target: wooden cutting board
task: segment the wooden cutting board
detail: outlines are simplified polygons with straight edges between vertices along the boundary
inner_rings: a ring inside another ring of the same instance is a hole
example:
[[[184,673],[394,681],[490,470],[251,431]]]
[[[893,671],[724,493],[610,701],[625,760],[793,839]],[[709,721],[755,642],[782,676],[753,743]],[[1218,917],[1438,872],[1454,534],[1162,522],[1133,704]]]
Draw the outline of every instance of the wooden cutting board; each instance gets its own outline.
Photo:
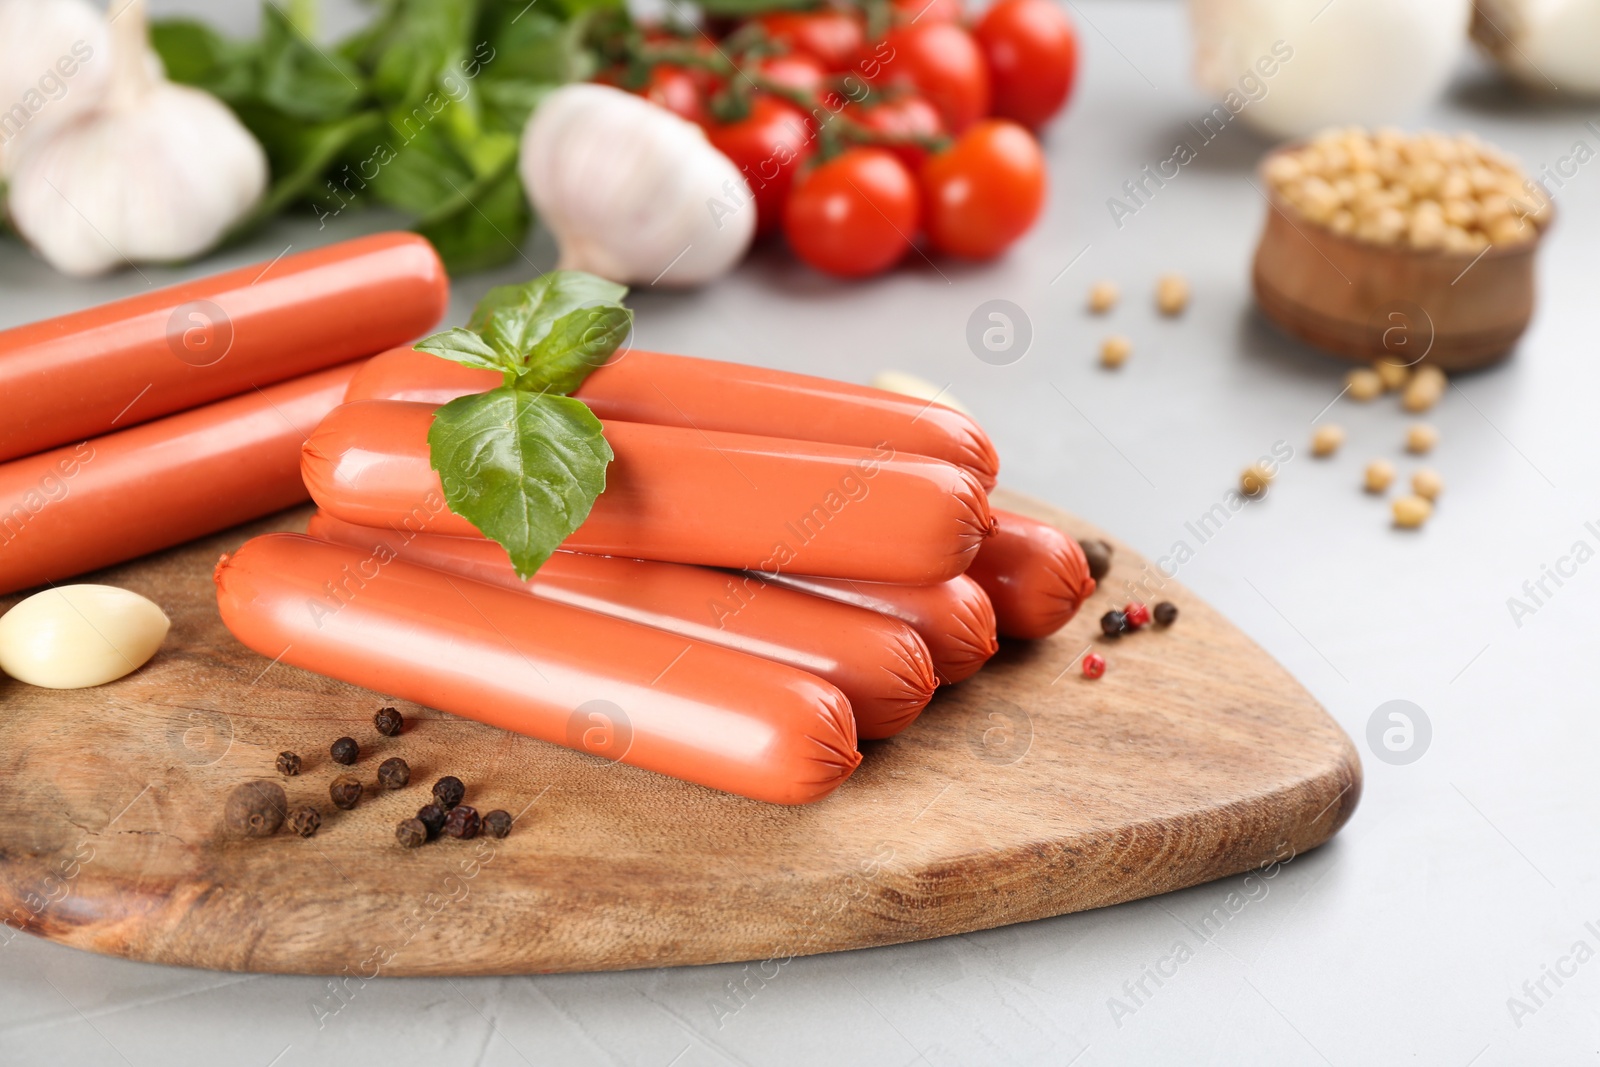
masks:
[[[54,693],[0,678],[0,911],[5,922],[75,947],[157,962],[244,971],[455,975],[614,969],[770,959],[918,940],[1093,908],[1191,886],[1294,855],[1325,842],[1358,804],[1362,770],[1351,743],[1314,700],[1250,640],[1174,582],[1160,592],[1183,612],[1174,627],[1103,640],[1096,621],[1146,565],[1122,545],[1103,588],[1065,630],[1046,642],[1009,644],[976,678],[941,692],[919,721],[897,739],[865,743],[863,764],[830,799],[798,809],[753,802],[569,751],[273,663],[238,644],[218,621],[210,574],[218,554],[267,529],[302,529],[308,512],[296,511],[105,572],[94,579],[141,591],[168,610],[174,627],[159,656],[131,677],[98,689]],[[476,807],[520,813],[510,837],[399,848],[392,832],[444,773],[461,776]],[[232,786],[255,777],[283,781],[291,804],[317,803],[326,819],[315,838],[230,839],[221,831],[221,802]],[[357,772],[371,783],[381,759],[402,754],[413,768],[412,784],[342,813],[328,805],[329,743],[347,733],[364,746]],[[1002,492],[996,503],[1055,522],[1075,536],[1102,536],[1085,522]],[[371,715],[396,702],[409,721],[400,737],[379,737]],[[1103,680],[1082,679],[1076,664],[1091,643],[1110,660]],[[278,780],[273,760],[285,748],[306,757],[300,777]]]

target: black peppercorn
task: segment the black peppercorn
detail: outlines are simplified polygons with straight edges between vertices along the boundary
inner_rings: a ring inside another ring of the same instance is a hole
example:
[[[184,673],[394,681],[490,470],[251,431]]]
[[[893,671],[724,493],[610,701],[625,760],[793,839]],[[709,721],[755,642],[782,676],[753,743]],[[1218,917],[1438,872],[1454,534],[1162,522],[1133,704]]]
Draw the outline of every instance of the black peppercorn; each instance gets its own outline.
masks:
[[[1100,620],[1100,625],[1103,633],[1109,637],[1115,637],[1121,635],[1127,628],[1127,619],[1124,612],[1114,609],[1105,613]]]
[[[248,837],[268,836],[276,832],[283,823],[286,811],[286,796],[282,787],[274,782],[246,782],[230,792],[225,805],[225,823],[230,831]]]
[[[430,840],[438,836],[443,827],[447,814],[444,808],[435,803],[430,803],[419,809],[416,816],[417,820],[421,821],[426,828]]]
[[[347,736],[337,739],[330,747],[330,756],[336,763],[347,766],[356,763],[359,753],[359,746],[353,738]]]
[[[481,826],[481,820],[475,809],[463,803],[450,810],[446,817],[443,829],[448,836],[463,839],[470,839],[476,836]]]
[[[420,820],[413,818],[399,822],[395,834],[400,844],[406,848],[417,848],[429,839],[429,835],[425,826]]]
[[[377,730],[380,734],[391,737],[399,735],[403,729],[404,721],[398,710],[392,707],[384,707],[377,712],[374,717],[374,723]]]
[[[1178,616],[1178,608],[1169,601],[1162,601],[1155,606],[1153,613],[1155,622],[1160,626],[1165,627],[1172,625]]]
[[[1080,540],[1079,544],[1085,555],[1091,577],[1098,582],[1109,572],[1113,550],[1106,541],[1094,539]]]
[[[482,818],[482,830],[489,836],[495,838],[505,838],[511,830],[512,818],[506,810],[496,809],[485,814]]]
[[[383,761],[378,770],[378,780],[381,786],[390,789],[399,789],[408,784],[410,772],[408,764],[403,758],[393,757]]]
[[[298,835],[304,837],[312,837],[320,827],[321,821],[320,812],[314,806],[304,806],[295,810],[289,817],[289,826]]]
[[[440,806],[448,811],[461,803],[465,794],[465,787],[461,780],[454,776],[444,776],[435,783],[432,791]]]
[[[354,808],[360,799],[363,789],[362,784],[359,779],[351,775],[340,775],[334,779],[329,788],[331,801],[339,808],[346,810]]]
[[[279,754],[276,761],[276,768],[281,775],[288,776],[295,776],[299,774],[302,763],[301,759],[295,752],[285,751]]]

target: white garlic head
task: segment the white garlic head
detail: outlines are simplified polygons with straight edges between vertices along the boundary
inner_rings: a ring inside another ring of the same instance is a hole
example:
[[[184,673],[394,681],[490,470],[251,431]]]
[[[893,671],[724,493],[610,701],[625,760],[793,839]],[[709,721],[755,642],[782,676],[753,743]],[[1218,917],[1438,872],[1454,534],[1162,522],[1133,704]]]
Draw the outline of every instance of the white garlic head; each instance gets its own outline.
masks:
[[[1232,94],[1239,120],[1275,138],[1303,137],[1329,126],[1377,126],[1401,122],[1437,98],[1453,72],[1465,45],[1473,0],[1258,0],[1189,0],[1195,43],[1195,77],[1202,87],[1221,96]]]
[[[159,607],[143,596],[121,588],[102,585],[82,584],[51,588],[26,598],[0,617],[0,671],[28,684],[55,689],[71,689],[101,685],[133,672],[151,658],[160,647],[171,625]]]
[[[1583,95],[1600,95],[1600,4],[1592,0],[1477,0],[1473,36],[1504,71],[1526,87],[1545,92],[1565,91]]]
[[[99,274],[125,263],[179,261],[207,251],[259,201],[267,186],[268,166],[262,147],[222,103],[200,90],[172,84],[150,68],[142,0],[131,0],[114,21],[112,79],[101,102],[45,135],[25,142],[13,169],[8,206],[16,228],[51,265],[66,273],[82,276]]]
[[[598,84],[573,84],[554,91],[538,105],[523,133],[519,166],[531,203],[560,245],[559,268],[589,271],[616,282],[684,286],[699,285],[725,273],[741,260],[755,233],[756,211],[750,188],[734,164],[707,141],[701,128],[636,95]]]
[[[42,135],[78,113],[98,103],[107,83],[110,65],[108,30],[103,16],[85,0],[0,0],[0,177],[10,173],[12,162],[25,141]]]

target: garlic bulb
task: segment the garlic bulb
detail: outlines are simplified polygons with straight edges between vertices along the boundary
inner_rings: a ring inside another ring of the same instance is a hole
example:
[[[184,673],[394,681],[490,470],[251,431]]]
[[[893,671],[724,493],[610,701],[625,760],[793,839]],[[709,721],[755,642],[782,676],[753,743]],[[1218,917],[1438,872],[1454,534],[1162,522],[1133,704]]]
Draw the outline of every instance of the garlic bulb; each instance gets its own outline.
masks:
[[[521,139],[520,171],[531,202],[561,247],[558,268],[584,270],[617,282],[693,286],[720,276],[741,260],[753,237],[757,217],[750,187],[733,163],[709,144],[699,127],[633,94],[598,84],[576,84],[557,89],[543,100],[530,119]]]
[[[1195,77],[1203,87],[1224,97],[1225,112],[1274,137],[1300,137],[1332,125],[1383,125],[1400,121],[1436,98],[1451,75],[1464,48],[1473,0],[1250,0],[1191,0],[1190,11],[1195,38]],[[1220,130],[1227,118],[1204,122]]]
[[[1504,71],[1528,87],[1546,91],[1557,90],[1587,95],[1600,95],[1600,4],[1592,0],[1478,0],[1472,29],[1474,37]]]
[[[84,584],[51,588],[26,598],[0,617],[0,670],[30,685],[60,689],[80,688],[104,684],[134,671],[154,656],[168,633],[170,621],[157,605],[140,595],[118,587]]]
[[[208,250],[257,203],[266,188],[268,169],[264,151],[230,111],[208,93],[170,83],[149,67],[144,0],[128,0],[112,21],[110,81],[99,104],[39,139],[27,140],[12,172],[9,208],[15,227],[53,267],[81,277],[101,273],[125,262],[165,262],[189,258]]]
[[[18,149],[26,139],[35,138],[99,101],[105,87],[110,64],[107,26],[101,14],[85,0],[0,0],[0,177],[9,173]]]

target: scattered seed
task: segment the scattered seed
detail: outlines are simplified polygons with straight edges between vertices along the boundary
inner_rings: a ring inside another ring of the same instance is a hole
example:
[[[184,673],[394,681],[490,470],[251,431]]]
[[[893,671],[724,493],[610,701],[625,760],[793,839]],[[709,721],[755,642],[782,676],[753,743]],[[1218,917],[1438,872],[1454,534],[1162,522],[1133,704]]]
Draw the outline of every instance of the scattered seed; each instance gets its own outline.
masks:
[[[1325,457],[1333,455],[1342,444],[1345,438],[1345,432],[1342,427],[1335,424],[1324,424],[1315,430],[1312,440],[1312,454],[1317,457]]]
[[[1347,394],[1351,399],[1361,402],[1367,402],[1377,398],[1384,391],[1383,382],[1377,372],[1368,368],[1358,368],[1350,371],[1347,377]]]
[[[1386,491],[1395,479],[1396,473],[1392,464],[1382,459],[1377,459],[1370,462],[1365,470],[1364,481],[1365,490],[1372,493],[1380,493]]]
[[[340,775],[331,782],[329,787],[330,797],[335,806],[344,810],[353,809],[360,800],[363,790],[363,786],[359,779],[351,775]]]
[[[402,821],[396,826],[395,837],[403,848],[416,848],[425,843],[429,838],[428,830],[420,820],[413,818]]]
[[[1406,450],[1415,454],[1423,454],[1429,452],[1438,442],[1439,434],[1436,428],[1429,424],[1423,423],[1416,423],[1408,428],[1406,439]]]
[[[464,798],[465,792],[465,786],[459,778],[454,776],[443,776],[435,784],[432,791],[434,796],[441,807],[448,811],[460,804]]]
[[[402,788],[408,784],[410,772],[408,764],[403,758],[393,757],[383,761],[378,770],[378,781],[382,787],[393,790]]]
[[[1433,407],[1441,398],[1448,381],[1443,371],[1431,364],[1425,364],[1418,368],[1405,388],[1402,397],[1402,406],[1409,412],[1420,413]]]
[[[300,757],[292,751],[284,751],[279,754],[276,761],[276,768],[281,775],[293,777],[300,773],[302,762]]]
[[[1091,577],[1097,582],[1104,578],[1110,569],[1113,552],[1112,548],[1105,540],[1089,539],[1078,542],[1085,555]]]
[[[1126,615],[1121,611],[1113,609],[1105,613],[1100,620],[1100,624],[1103,634],[1108,637],[1117,637],[1128,629]]]
[[[1155,607],[1153,613],[1155,623],[1164,628],[1172,625],[1178,616],[1179,612],[1177,607],[1169,601],[1161,601]]]
[[[1112,335],[1103,341],[1100,351],[1100,362],[1102,366],[1109,368],[1116,368],[1125,363],[1131,353],[1132,347],[1129,339],[1121,335]]]
[[[1106,669],[1106,662],[1103,656],[1091,652],[1084,656],[1082,662],[1082,673],[1086,678],[1095,679],[1102,677]]]
[[[1416,495],[1430,502],[1436,501],[1443,488],[1442,479],[1438,472],[1430,468],[1421,468],[1414,474],[1411,483],[1413,491]]]
[[[1378,375],[1386,391],[1394,391],[1402,389],[1410,379],[1411,369],[1408,365],[1381,359],[1372,364],[1375,371]]]
[[[1396,525],[1405,528],[1418,528],[1431,516],[1432,508],[1430,501],[1420,496],[1404,496],[1396,499],[1393,503],[1394,520]]]
[[[302,837],[309,837],[314,836],[320,827],[321,821],[320,813],[316,807],[307,805],[297,809],[289,816],[289,827],[297,834]]]
[[[359,746],[353,738],[346,736],[338,739],[330,745],[330,756],[336,763],[347,766],[355,763],[359,756]]]
[[[264,837],[275,833],[284,821],[287,805],[285,791],[276,783],[267,780],[243,783],[231,791],[225,803],[224,817],[227,828],[233,833],[248,837]]]
[[[496,809],[485,814],[482,819],[482,830],[489,836],[497,839],[506,837],[510,832],[512,824],[512,818],[506,810]]]
[[[1090,287],[1088,302],[1090,311],[1097,314],[1102,314],[1112,309],[1118,301],[1120,294],[1116,284],[1108,280],[1103,280],[1095,283]]]
[[[1166,274],[1158,279],[1156,291],[1156,304],[1161,313],[1170,316],[1176,316],[1185,310],[1190,298],[1190,286],[1185,278],[1178,274]]]
[[[416,818],[421,821],[427,830],[429,839],[437,837],[443,827],[447,812],[443,807],[436,803],[431,803],[421,807],[417,813]]]
[[[1148,624],[1151,619],[1150,609],[1144,604],[1136,602],[1127,604],[1122,610],[1128,629],[1137,630]]]
[[[397,736],[402,731],[404,723],[403,716],[393,707],[383,707],[374,715],[374,724],[379,733],[385,736]]]
[[[470,839],[476,836],[481,827],[481,819],[475,809],[465,804],[459,804],[451,809],[446,817],[443,829],[445,834],[460,839]]]
[[[1263,494],[1274,478],[1274,472],[1264,464],[1258,462],[1245,469],[1240,475],[1240,488],[1244,495],[1254,497]]]

